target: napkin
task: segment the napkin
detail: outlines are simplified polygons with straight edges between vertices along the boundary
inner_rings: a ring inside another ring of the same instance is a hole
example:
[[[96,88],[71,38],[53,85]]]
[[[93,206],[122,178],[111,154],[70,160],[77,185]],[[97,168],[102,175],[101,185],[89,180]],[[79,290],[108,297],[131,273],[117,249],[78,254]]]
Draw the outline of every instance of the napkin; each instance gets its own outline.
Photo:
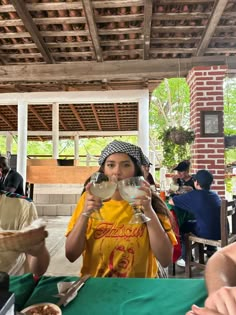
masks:
[[[64,296],[67,291],[75,281],[71,281],[73,282],[58,282],[57,284],[58,292],[60,297]],[[77,292],[80,288],[79,286],[76,291],[69,296],[66,301],[63,305],[65,306],[69,303],[77,296]]]

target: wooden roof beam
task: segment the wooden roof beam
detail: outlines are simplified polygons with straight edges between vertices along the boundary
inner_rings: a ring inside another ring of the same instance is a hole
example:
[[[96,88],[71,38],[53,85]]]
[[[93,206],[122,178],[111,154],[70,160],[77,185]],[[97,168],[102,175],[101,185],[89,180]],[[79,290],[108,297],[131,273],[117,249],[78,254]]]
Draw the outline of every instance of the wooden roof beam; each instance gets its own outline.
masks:
[[[38,113],[34,107],[33,105],[29,105],[29,108],[32,112],[42,124],[47,130],[50,130],[51,129],[48,125],[42,118]]]
[[[9,105],[7,106],[12,113],[17,117],[18,116],[18,112],[17,111],[13,106]],[[30,125],[28,121],[28,129],[30,130],[34,130],[34,127],[33,129],[31,123]]]
[[[217,0],[215,4],[213,9],[211,13],[211,17],[210,17],[208,25],[205,31],[204,30],[204,34],[201,39],[201,40],[197,49],[196,56],[199,56],[204,55],[205,52],[213,35],[221,17],[227,4],[230,1],[228,0]]]
[[[20,65],[0,66],[0,83],[11,82],[18,82],[22,83],[33,82],[33,83],[40,82],[44,83],[54,81],[58,83],[63,82],[80,82],[101,81],[105,79],[108,81],[115,80],[134,80],[136,81],[142,79],[156,80],[173,77],[178,73],[180,68],[179,76],[186,76],[193,67],[199,66],[226,65],[226,56],[202,56],[204,57],[199,57],[175,59],[171,58],[163,59],[119,61],[116,61],[100,63],[91,61],[72,64],[68,63],[67,64],[45,65]],[[227,59],[227,65],[229,69],[236,69],[236,56],[229,56]]]
[[[82,0],[84,10],[86,17],[87,22],[90,34],[92,40],[93,46],[96,56],[96,58],[98,62],[103,62],[102,51],[100,44],[100,40],[99,42],[97,27],[95,22],[91,0]]]
[[[87,131],[86,130],[85,126],[81,118],[74,105],[70,104],[69,106],[71,110],[75,116],[81,127],[83,131]]]
[[[150,40],[151,34],[152,13],[153,5],[153,1],[151,0],[148,0],[144,1],[144,29],[143,33],[144,37],[143,39],[144,43],[144,54],[143,58],[146,60],[147,59],[149,59]]]
[[[118,105],[116,104],[114,104],[114,107],[116,118],[118,130],[120,130],[121,129],[119,116]]]
[[[0,113],[0,119],[2,119],[10,128],[14,130],[15,128],[15,126],[5,117],[6,116]]]
[[[73,2],[51,2],[45,3],[47,2],[39,3],[27,3],[26,6],[29,11],[56,10],[54,11],[63,10],[78,10],[83,8],[81,1],[77,1]],[[123,7],[138,6],[142,6],[143,4],[143,0],[119,0],[118,2],[110,1],[111,0],[98,1],[94,0],[93,3],[94,8],[116,8]],[[15,8],[13,6],[9,4],[10,5],[1,5],[0,8],[0,13],[3,12],[14,12]]]
[[[25,27],[31,35],[33,40],[43,57],[45,61],[46,62],[50,64],[51,63],[55,63],[55,62],[43,40],[43,38],[40,33],[33,20],[28,10],[24,0],[10,0],[13,5],[15,8],[18,15],[22,20],[24,24]]]
[[[59,121],[61,125],[64,129],[66,131],[68,131],[68,128],[65,124],[63,120],[60,116],[60,113],[59,116]],[[52,110],[52,105],[49,104],[48,107],[50,110],[51,112]]]
[[[100,122],[99,119],[96,109],[94,104],[91,104],[91,105],[93,112],[94,115],[98,126],[99,131],[102,131],[102,127]]]

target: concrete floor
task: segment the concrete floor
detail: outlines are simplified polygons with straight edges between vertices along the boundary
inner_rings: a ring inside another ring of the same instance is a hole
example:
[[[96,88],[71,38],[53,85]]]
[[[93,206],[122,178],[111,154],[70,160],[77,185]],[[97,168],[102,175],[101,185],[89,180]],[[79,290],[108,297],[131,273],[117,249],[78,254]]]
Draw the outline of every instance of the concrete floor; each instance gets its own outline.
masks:
[[[81,268],[81,257],[75,263],[71,263],[66,259],[65,254],[65,236],[64,236],[70,216],[44,216],[40,218],[44,218],[47,223],[47,229],[49,234],[46,240],[46,244],[48,249],[50,253],[51,258],[49,266],[46,274],[49,275],[59,276],[62,275],[78,275]]]
[[[49,234],[46,240],[46,244],[48,249],[50,253],[51,259],[46,275],[58,276],[63,275],[79,275],[80,269],[81,269],[82,261],[81,256],[75,263],[71,263],[66,259],[65,254],[65,239],[66,239],[64,235],[70,218],[70,216],[41,216],[47,223],[47,229]],[[169,267],[169,278],[185,278],[185,269],[176,265],[176,274],[174,277],[172,274],[172,266]],[[193,278],[199,278],[203,277],[203,271],[193,270]]]

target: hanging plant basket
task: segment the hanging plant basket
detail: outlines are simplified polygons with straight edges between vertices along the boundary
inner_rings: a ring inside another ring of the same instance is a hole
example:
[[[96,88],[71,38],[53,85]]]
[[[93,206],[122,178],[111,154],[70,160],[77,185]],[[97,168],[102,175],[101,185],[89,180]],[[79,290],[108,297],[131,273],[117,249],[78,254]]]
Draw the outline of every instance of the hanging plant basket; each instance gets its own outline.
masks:
[[[162,142],[163,148],[163,165],[167,166],[170,170],[177,162],[178,164],[180,160],[189,159],[188,153],[189,151],[189,145],[193,142],[195,137],[193,131],[189,129],[185,129],[182,127],[170,127],[170,128],[163,130],[159,137],[159,138]]]
[[[170,131],[169,138],[173,143],[180,145],[184,145],[185,143],[189,143],[190,139],[192,139],[192,135],[193,137],[194,140],[194,136],[192,134],[192,131],[183,130],[179,129],[172,129],[174,130]]]
[[[184,128],[180,127],[179,128],[173,127],[174,128],[169,128],[166,132],[166,138],[175,144],[182,145],[189,143],[192,143],[194,140],[194,132],[191,130],[185,130]]]

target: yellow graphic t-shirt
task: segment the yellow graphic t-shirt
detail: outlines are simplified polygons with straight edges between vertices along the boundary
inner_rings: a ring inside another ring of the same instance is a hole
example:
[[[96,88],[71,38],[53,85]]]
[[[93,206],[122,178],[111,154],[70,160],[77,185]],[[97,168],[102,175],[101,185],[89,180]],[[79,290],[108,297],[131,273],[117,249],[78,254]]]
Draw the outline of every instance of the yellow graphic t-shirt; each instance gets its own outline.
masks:
[[[83,265],[81,271],[81,275],[90,274],[94,277],[143,277],[152,278],[157,277],[158,268],[156,259],[151,251],[148,232],[145,224],[128,224],[133,214],[132,207],[125,201],[110,200],[106,202],[100,210],[104,221],[89,219],[86,233],[86,241],[85,250],[83,254]],[[81,197],[72,216],[67,229],[66,236],[70,233],[83,209],[86,192]],[[172,243],[175,244],[176,240],[168,217],[161,215],[159,218],[163,225]]]

